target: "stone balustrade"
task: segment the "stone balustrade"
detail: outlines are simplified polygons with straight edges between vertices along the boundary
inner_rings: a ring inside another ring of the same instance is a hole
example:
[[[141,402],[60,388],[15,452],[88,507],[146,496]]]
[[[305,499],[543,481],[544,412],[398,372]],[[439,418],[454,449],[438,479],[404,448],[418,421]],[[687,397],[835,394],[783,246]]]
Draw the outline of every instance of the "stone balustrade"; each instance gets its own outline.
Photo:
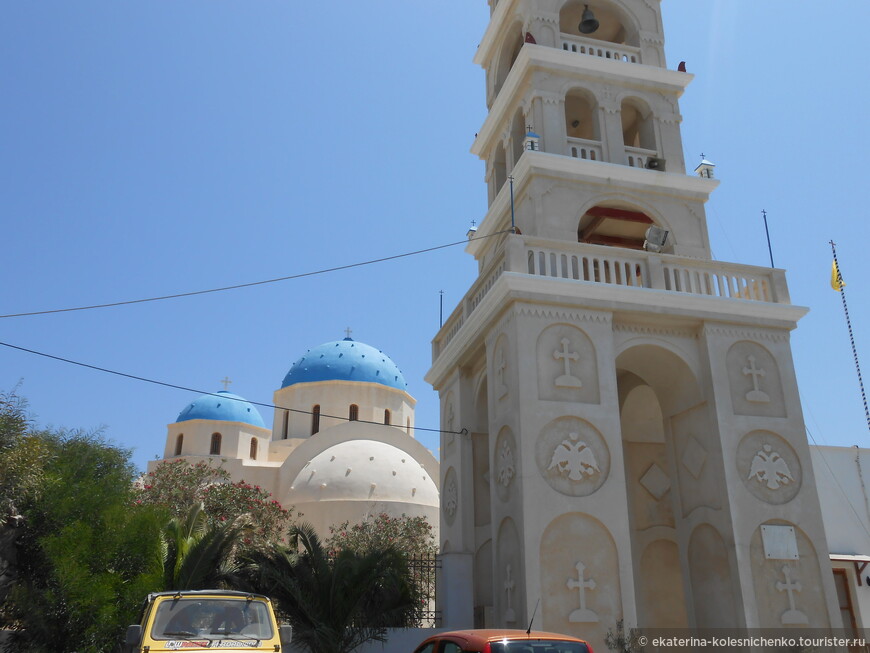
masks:
[[[651,290],[700,295],[728,300],[743,300],[786,304],[790,303],[782,270],[634,250],[581,243],[558,244],[551,241],[513,234],[495,253],[486,273],[480,276],[448,319],[433,341],[433,361],[441,353],[505,272],[534,276],[544,276],[586,283],[607,284],[642,290]]]
[[[561,46],[563,50],[576,53],[631,63],[641,63],[641,53],[640,48],[623,44],[617,44],[573,35],[561,34]]]

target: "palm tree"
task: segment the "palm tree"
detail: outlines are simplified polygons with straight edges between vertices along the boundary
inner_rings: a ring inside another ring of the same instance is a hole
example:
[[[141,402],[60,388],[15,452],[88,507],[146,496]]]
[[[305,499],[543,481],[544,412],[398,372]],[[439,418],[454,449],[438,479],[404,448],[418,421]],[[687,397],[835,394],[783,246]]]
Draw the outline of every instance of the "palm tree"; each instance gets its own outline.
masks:
[[[166,526],[162,535],[163,587],[165,591],[173,590],[191,590],[213,588],[231,579],[238,568],[234,555],[237,543],[243,530],[243,523],[236,521],[216,526],[210,524],[201,504],[193,506],[184,516],[172,518]]]
[[[275,601],[279,610],[292,624],[294,642],[314,653],[349,653],[367,640],[385,641],[387,628],[404,626],[413,621],[419,598],[414,588],[405,555],[393,548],[363,553],[344,550],[330,556],[310,524],[298,524],[290,529],[291,540],[297,545],[295,550],[275,548],[249,554],[246,570],[253,589],[269,596]]]

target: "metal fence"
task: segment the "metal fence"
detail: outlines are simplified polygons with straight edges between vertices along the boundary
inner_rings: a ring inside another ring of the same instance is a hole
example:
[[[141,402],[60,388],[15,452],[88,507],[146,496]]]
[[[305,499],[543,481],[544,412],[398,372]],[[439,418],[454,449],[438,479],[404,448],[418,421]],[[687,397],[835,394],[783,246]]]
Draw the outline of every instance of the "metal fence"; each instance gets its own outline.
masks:
[[[415,622],[410,626],[421,628],[435,628],[441,626],[441,612],[435,609],[437,594],[437,570],[441,568],[441,560],[436,554],[423,554],[409,557],[409,567],[423,601],[417,613]]]

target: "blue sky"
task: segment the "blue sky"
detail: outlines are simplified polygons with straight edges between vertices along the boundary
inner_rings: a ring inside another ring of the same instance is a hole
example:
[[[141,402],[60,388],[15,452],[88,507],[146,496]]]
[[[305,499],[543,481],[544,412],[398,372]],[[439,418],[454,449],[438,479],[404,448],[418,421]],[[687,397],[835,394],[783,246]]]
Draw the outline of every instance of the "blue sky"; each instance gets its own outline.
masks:
[[[2,314],[102,303],[216,287],[318,270],[460,241],[487,209],[483,165],[468,150],[485,116],[483,71],[471,61],[490,14],[484,0],[400,1],[314,3],[207,0],[46,0],[0,4],[0,217],[3,236]],[[870,376],[870,308],[863,264],[870,235],[864,203],[870,134],[865,48],[860,38],[843,38],[843,30],[812,29],[819,5],[782,0],[663,0],[668,66],[684,61],[696,77],[681,100],[685,156],[692,168],[702,151],[715,163],[721,184],[706,207],[715,258],[755,265],[769,265],[761,209],[767,211],[776,266],[787,269],[793,303],[812,309],[791,337],[807,425],[818,444],[870,446],[840,299],[830,288],[830,240],[837,242],[859,352]],[[288,368],[305,350],[353,331],[353,337],[383,349],[401,367],[418,402],[417,426],[438,428],[437,396],[422,379],[430,364],[430,342],[438,327],[440,289],[448,316],[476,275],[476,264],[459,246],[373,266],[224,293],[82,312],[0,319],[0,341],[111,369],[212,392],[226,375],[233,380],[231,391],[268,404]],[[163,451],[166,427],[195,395],[80,368],[0,346],[0,390],[19,386],[40,425],[106,429],[107,437],[131,449],[139,467]],[[840,0],[835,17],[840,25],[870,24],[870,5],[864,0]],[[419,432],[418,439],[436,451],[437,434]]]

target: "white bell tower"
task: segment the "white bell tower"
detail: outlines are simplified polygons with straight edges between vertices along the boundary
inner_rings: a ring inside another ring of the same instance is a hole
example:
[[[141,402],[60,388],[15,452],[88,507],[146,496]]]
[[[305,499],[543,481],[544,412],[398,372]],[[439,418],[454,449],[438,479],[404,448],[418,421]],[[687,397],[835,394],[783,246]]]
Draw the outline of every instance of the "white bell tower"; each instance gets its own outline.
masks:
[[[443,582],[439,589],[446,627],[526,627],[540,598],[535,627],[577,634],[602,650],[605,633],[623,619],[627,627],[837,627],[839,617],[789,344],[789,334],[807,309],[791,305],[783,270],[712,261],[704,206],[719,182],[710,174],[687,174],[682,149],[678,100],[693,76],[666,67],[659,0],[490,0],[491,20],[474,60],[486,69],[488,115],[471,149],[486,162],[489,209],[466,250],[479,262],[479,277],[433,340],[433,364],[426,378],[440,394],[444,430],[467,429],[467,436],[445,434],[441,446]],[[511,232],[510,176],[513,180],[516,232]]]

